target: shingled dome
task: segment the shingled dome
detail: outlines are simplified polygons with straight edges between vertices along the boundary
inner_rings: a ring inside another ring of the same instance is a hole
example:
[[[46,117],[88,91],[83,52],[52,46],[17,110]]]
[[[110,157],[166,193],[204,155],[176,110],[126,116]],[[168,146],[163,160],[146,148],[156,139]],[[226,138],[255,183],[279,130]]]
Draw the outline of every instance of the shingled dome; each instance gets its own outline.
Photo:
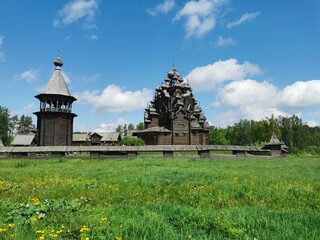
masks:
[[[63,75],[61,71],[61,67],[63,64],[63,63],[58,56],[58,59],[54,61],[54,65],[56,66],[55,70],[44,91],[44,94],[57,94],[61,95],[70,96],[70,93]]]

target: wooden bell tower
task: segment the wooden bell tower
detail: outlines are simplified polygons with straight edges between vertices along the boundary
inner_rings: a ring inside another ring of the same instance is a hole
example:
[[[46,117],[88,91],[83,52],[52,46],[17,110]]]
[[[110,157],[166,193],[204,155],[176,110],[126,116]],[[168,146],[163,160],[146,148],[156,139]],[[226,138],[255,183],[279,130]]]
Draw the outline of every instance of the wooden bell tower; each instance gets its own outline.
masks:
[[[39,146],[68,146],[72,145],[73,127],[73,120],[77,115],[72,112],[72,103],[77,100],[75,97],[71,96],[61,70],[63,63],[59,56],[54,62],[55,70],[43,93],[35,96],[40,102],[40,111],[34,113],[37,117],[37,142]]]

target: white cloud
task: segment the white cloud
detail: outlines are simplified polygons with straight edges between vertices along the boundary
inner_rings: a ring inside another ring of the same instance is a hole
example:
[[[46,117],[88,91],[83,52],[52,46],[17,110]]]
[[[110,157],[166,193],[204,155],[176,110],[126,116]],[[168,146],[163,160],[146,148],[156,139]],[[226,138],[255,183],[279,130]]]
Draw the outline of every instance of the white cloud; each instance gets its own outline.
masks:
[[[90,83],[95,82],[100,78],[100,74],[98,73],[95,74],[91,76],[83,75],[85,76],[80,77],[81,81],[83,81],[85,83]]]
[[[5,62],[5,56],[6,58],[4,50],[1,50],[3,47],[5,37],[1,35],[0,36],[0,62]]]
[[[273,85],[267,82],[262,82],[262,83],[252,80],[246,79],[248,80],[234,81],[228,84],[219,90],[217,97],[218,102],[215,102],[215,106],[225,105],[230,106],[248,106],[246,105],[255,106],[259,106],[264,105],[272,106],[274,101],[275,101],[278,93],[277,88]]]
[[[305,123],[311,127],[315,127],[320,126],[320,122],[318,121],[312,120],[310,120]]]
[[[34,103],[30,103],[28,104],[22,109],[21,114],[27,115],[30,116],[32,115],[32,112],[36,110],[36,105]]]
[[[238,110],[241,116],[241,119],[247,119],[259,121],[259,120],[264,119],[267,117],[271,117],[272,115],[277,116],[287,116],[295,114],[296,115],[300,115],[300,112],[293,112],[292,114],[281,110],[275,107],[261,106],[260,107],[256,105],[255,106],[251,105],[244,105],[246,106],[241,106]]]
[[[232,58],[224,61],[219,61],[202,67],[198,67],[192,70],[187,76],[194,91],[206,91],[214,89],[216,85],[222,83],[226,81],[239,81],[244,79],[250,76],[261,73],[259,66],[246,61],[242,64],[239,64],[237,60]]]
[[[24,79],[29,83],[33,82],[33,81],[37,80],[38,76],[39,69],[31,69],[27,70],[23,72],[20,74],[20,78]]]
[[[181,10],[175,16],[174,20],[179,20],[184,17],[187,19],[185,25],[186,36],[187,38],[191,37],[195,37],[199,38],[203,36],[214,28],[216,24],[216,19],[218,14],[221,7],[229,3],[229,0],[202,0],[196,1],[192,0],[187,2]]]
[[[223,127],[230,126],[239,121],[239,119],[241,119],[239,112],[231,110],[228,110],[218,114],[213,114],[215,115],[211,116],[210,121],[213,123],[210,125],[213,125],[217,127]]]
[[[297,81],[280,89],[275,85],[267,81],[259,81],[249,78],[254,75],[261,73],[260,66],[248,62],[238,63],[237,59],[229,59],[224,61],[218,61],[211,64],[193,69],[186,78],[188,79],[193,90],[198,91],[211,91],[215,99],[211,106],[216,109],[214,114],[209,120],[216,126],[224,127],[228,125],[232,125],[242,119],[247,119],[260,120],[269,117],[273,114],[276,116],[290,116],[295,115],[299,116],[309,112],[310,119],[316,119],[320,116],[320,111],[314,111],[320,104],[320,80]],[[313,120],[309,120],[309,124],[313,126],[319,123]]]
[[[93,41],[94,40],[98,40],[99,39],[98,35],[93,34],[91,35],[86,36],[87,38],[88,39]]]
[[[128,122],[125,120],[121,118],[114,122],[102,123],[101,123],[99,127],[93,130],[93,132],[115,132],[115,130],[118,126],[119,125],[125,126],[123,125],[127,124],[128,126]]]
[[[217,40],[217,42],[216,40],[214,44],[216,47],[220,47],[231,46],[235,45],[235,41],[231,38],[225,38],[221,36],[219,36]]]
[[[300,115],[304,111],[315,106],[319,106],[320,102],[319,96],[320,94],[320,80],[314,80],[302,82],[300,81],[294,83],[282,89],[280,89],[268,82],[258,82],[254,80],[245,79],[247,80],[234,81],[220,88],[216,97],[217,101],[212,105],[216,107],[228,107],[237,108],[237,114],[238,120],[243,119],[247,119],[260,120],[273,114],[276,116],[283,115],[281,116]],[[215,119],[219,121],[219,117],[215,115]],[[212,121],[216,124],[214,120]]]
[[[176,5],[175,0],[163,0],[165,1],[154,8],[150,9],[147,10],[147,13],[152,16],[155,16],[160,13],[164,13],[165,14],[172,10],[175,6]]]
[[[13,115],[20,115],[18,116],[24,115],[32,117],[34,117],[33,112],[37,110],[36,107],[37,106],[33,103],[29,103],[25,106],[24,106],[22,110],[14,111],[10,113]]]
[[[112,84],[105,88],[101,93],[98,91],[83,91],[85,92],[75,94],[77,99],[82,103],[86,103],[92,105],[92,109],[95,113],[118,112],[129,112],[138,110],[146,107],[146,103],[152,99],[153,93],[150,89],[144,89],[141,91],[134,91],[136,92],[129,91],[125,91],[118,86]]]
[[[227,24],[227,28],[232,28],[241,24],[245,22],[253,20],[255,18],[260,15],[260,12],[256,12],[254,13],[246,13],[241,16],[240,19],[237,20],[229,23]]]
[[[298,109],[306,108],[306,107],[320,104],[320,80],[312,80],[310,81],[298,81],[293,84],[286,87],[280,92],[279,101],[280,106],[293,108]]]
[[[98,9],[98,0],[73,0],[64,5],[62,9],[58,12],[58,17],[53,21],[53,25],[54,27],[58,27],[71,24],[72,23],[79,21],[81,19],[85,19],[83,27],[86,28],[96,28],[95,24],[94,23],[95,18],[97,9]]]
[[[4,42],[5,37],[1,35],[0,36],[0,47],[1,49]]]

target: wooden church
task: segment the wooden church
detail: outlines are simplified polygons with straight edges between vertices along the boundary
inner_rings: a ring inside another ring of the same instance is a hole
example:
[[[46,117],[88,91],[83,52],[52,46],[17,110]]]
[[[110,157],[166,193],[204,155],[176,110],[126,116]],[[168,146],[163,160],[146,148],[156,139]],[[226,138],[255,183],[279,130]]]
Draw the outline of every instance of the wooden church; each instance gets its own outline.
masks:
[[[155,95],[149,106],[145,109],[144,118],[145,130],[133,133],[137,136],[143,139],[147,145],[208,145],[209,143],[208,136],[210,127],[202,110],[195,99],[192,92],[191,86],[183,80],[179,72],[174,67],[166,76],[162,84],[155,89]]]
[[[73,126],[73,120],[77,115],[72,112],[72,103],[77,100],[75,97],[71,96],[65,80],[61,71],[63,64],[59,56],[54,62],[55,70],[44,91],[40,94],[35,96],[40,102],[40,110],[34,113],[37,117],[37,136],[36,138],[38,146],[72,146]]]

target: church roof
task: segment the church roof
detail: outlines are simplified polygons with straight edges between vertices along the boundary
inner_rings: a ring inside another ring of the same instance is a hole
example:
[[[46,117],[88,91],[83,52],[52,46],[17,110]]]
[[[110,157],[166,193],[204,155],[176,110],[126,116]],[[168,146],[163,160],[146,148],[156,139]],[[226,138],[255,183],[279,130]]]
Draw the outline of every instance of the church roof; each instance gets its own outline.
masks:
[[[276,145],[280,146],[282,151],[287,152],[288,147],[286,146],[284,142],[279,140],[274,133],[273,133],[269,142],[269,143],[262,147],[262,149],[268,149],[271,147],[269,146],[274,146]]]
[[[164,128],[166,127],[158,126],[154,126],[156,127],[152,127],[139,131],[135,131],[138,132],[142,133],[155,132],[169,133],[173,132],[171,130]]]
[[[120,133],[116,132],[99,132],[98,134],[102,136],[102,137],[101,141],[103,142],[114,141],[118,141],[120,136]]]
[[[101,142],[107,142],[112,141],[114,142],[119,140],[120,134],[121,133],[115,132],[95,132],[91,133],[73,133],[73,142],[83,142],[92,140],[89,138],[93,135],[97,135],[101,137]]]
[[[274,133],[273,133],[269,142],[267,145],[283,145],[285,144],[281,141],[279,141],[279,140]]]
[[[88,141],[89,137],[87,133],[73,133],[73,142],[83,142]]]
[[[58,56],[58,59],[54,61],[54,65],[56,66],[55,70],[46,87],[43,93],[46,94],[56,94],[60,95],[71,96],[65,80],[63,75],[61,71],[61,67],[63,64],[63,63]]]

